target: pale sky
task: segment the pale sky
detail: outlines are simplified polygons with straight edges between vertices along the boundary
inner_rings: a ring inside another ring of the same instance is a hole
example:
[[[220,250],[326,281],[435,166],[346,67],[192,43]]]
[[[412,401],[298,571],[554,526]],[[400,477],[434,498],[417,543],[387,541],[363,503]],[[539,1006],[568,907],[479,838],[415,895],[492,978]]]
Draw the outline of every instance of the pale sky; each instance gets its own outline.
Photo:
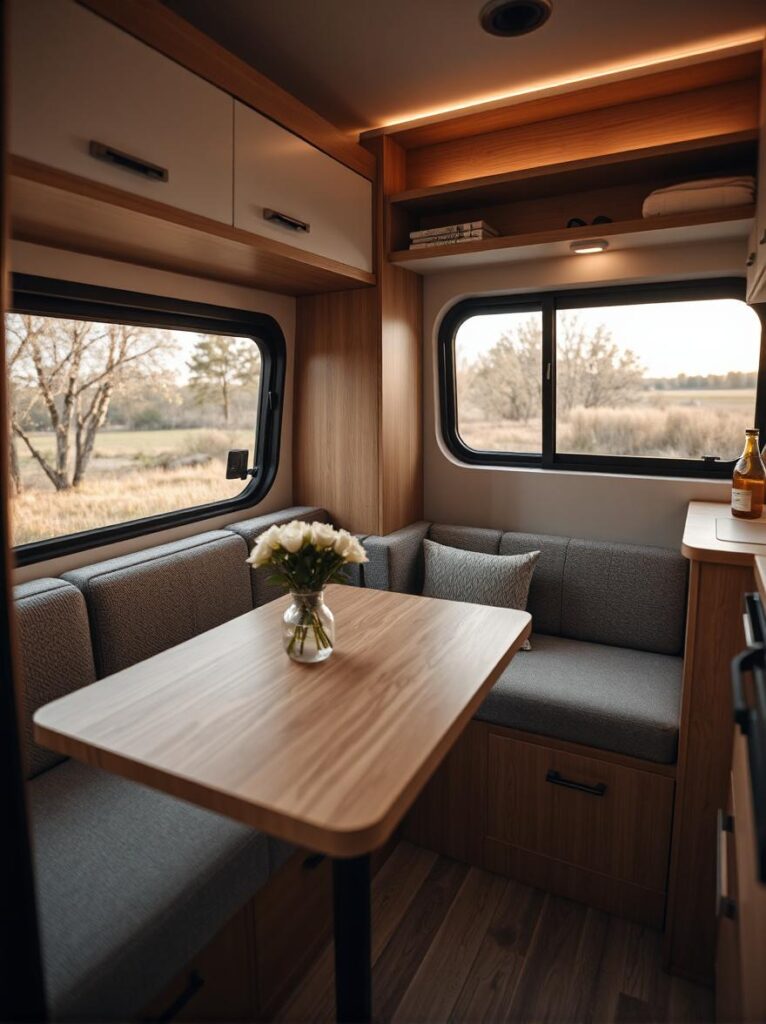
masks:
[[[594,328],[603,323],[611,329],[614,341],[620,348],[634,350],[649,377],[676,377],[679,373],[706,375],[740,371],[751,372],[758,369],[760,342],[760,322],[755,312],[743,302],[735,299],[710,300],[604,307],[560,312],[560,316],[577,316],[584,326]],[[505,330],[511,330],[535,314],[523,313],[504,313],[472,317],[459,328],[456,338],[456,353],[459,361],[465,359],[470,362],[491,348]]]

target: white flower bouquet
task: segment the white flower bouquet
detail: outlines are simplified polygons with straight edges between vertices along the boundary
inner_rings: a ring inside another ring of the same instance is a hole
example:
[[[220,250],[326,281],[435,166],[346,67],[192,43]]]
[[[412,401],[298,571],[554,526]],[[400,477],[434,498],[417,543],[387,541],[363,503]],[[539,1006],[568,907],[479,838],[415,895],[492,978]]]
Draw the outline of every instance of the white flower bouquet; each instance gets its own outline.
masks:
[[[330,524],[293,521],[283,526],[273,526],[259,536],[247,561],[254,569],[269,566],[273,571],[268,581],[283,586],[291,592],[293,601],[285,613],[285,646],[289,655],[298,661],[320,661],[331,655],[334,641],[334,618],[324,604],[322,590],[330,582],[349,582],[343,568],[348,564],[368,562],[362,543],[345,530],[337,530]]]

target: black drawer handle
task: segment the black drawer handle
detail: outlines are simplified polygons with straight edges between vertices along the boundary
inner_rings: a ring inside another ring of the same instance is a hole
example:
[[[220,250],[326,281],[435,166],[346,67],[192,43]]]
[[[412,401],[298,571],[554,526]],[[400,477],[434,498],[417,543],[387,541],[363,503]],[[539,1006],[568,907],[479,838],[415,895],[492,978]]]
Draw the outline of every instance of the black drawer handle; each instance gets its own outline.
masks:
[[[746,267],[750,267],[754,265],[756,256],[755,252],[750,252],[746,260]]]
[[[269,208],[264,208],[263,213],[264,219],[270,222],[274,222],[292,230],[297,232],[310,233],[310,223],[306,222]]]
[[[89,144],[89,154],[97,159],[139,174],[146,178],[157,181],[165,182],[169,181],[169,173],[167,169],[96,141],[91,140]]]
[[[191,1000],[204,985],[204,978],[195,968],[191,972],[186,986],[176,999],[157,1017],[145,1019],[152,1024],[161,1024],[172,1021],[187,1005]]]
[[[605,795],[607,788],[606,784],[602,783],[591,785],[567,779],[561,775],[558,771],[549,770],[546,775],[546,782],[582,792],[592,796],[601,797]]]
[[[308,871],[312,871],[317,869],[325,859],[325,855],[321,854],[308,854],[302,862],[302,869]]]

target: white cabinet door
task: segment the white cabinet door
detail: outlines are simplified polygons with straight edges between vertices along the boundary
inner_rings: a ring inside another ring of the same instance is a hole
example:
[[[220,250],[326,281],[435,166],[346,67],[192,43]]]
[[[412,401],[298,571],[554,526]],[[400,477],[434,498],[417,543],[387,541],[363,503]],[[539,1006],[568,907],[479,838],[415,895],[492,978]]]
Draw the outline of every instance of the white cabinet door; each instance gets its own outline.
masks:
[[[233,98],[71,0],[16,0],[11,11],[11,153],[226,223],[232,224],[233,136]],[[153,174],[131,164],[131,158],[159,168]],[[91,154],[91,142],[104,148],[100,157]]]
[[[369,181],[243,104],[235,101],[234,225],[242,229],[279,240],[305,250],[366,271],[372,271],[372,189]]]

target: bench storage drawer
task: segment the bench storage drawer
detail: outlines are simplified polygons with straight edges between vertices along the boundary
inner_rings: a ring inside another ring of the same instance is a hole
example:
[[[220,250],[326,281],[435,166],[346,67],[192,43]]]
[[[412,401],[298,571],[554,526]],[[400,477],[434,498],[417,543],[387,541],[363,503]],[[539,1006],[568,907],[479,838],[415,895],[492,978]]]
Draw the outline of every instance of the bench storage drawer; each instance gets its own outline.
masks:
[[[512,738],[491,730],[488,737],[487,838],[519,849],[656,892],[665,892],[669,851],[674,788],[672,777]]]

